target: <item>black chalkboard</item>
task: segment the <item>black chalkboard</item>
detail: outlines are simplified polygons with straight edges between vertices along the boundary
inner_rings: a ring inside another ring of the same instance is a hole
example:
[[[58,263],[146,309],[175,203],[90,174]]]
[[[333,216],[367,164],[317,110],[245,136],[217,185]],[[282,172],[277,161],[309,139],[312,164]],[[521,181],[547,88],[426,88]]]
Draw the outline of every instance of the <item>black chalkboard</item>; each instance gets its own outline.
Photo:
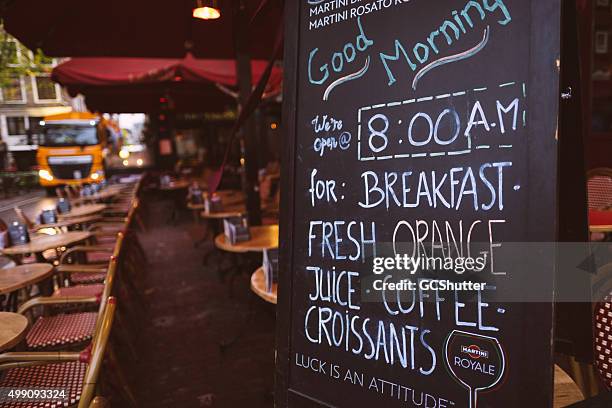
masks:
[[[557,126],[559,99],[560,0],[360,0],[304,0],[286,2],[284,124],[285,128],[281,219],[276,392],[276,406],[495,407],[552,407],[552,341],[555,256],[557,161]],[[434,267],[397,275],[401,255],[420,261],[431,259]],[[415,284],[379,291],[384,282]],[[432,287],[432,282],[449,284],[454,290]],[[450,260],[450,268],[434,262]],[[482,259],[482,269],[472,268]]]

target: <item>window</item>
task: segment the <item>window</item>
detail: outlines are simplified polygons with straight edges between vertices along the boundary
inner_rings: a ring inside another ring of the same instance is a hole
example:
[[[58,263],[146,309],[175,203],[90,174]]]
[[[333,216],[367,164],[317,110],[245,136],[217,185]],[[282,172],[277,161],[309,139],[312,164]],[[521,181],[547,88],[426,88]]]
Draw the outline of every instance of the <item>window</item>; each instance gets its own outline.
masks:
[[[8,79],[7,85],[2,88],[2,93],[3,101],[7,103],[24,103],[26,102],[24,86],[23,78],[18,76],[13,76]]]
[[[98,144],[99,140],[97,134],[97,128],[94,126],[72,125],[68,124],[63,125],[57,124],[47,124],[45,130],[44,134],[40,141],[40,145],[48,147],[73,146],[89,146]]]
[[[7,131],[9,136],[26,135],[25,117],[14,117],[6,116]]]
[[[8,39],[4,45],[6,48],[5,55],[7,59],[7,65],[11,66],[15,66],[20,64],[20,58],[21,56],[19,46],[17,41]]]
[[[43,117],[28,117],[29,127],[29,133],[31,134],[31,138],[28,144],[39,144],[39,141],[43,134],[44,130],[40,123],[43,119]]]
[[[55,66],[56,65],[56,61],[54,58],[45,56],[43,53],[39,54],[40,60],[40,64],[45,65]]]
[[[46,56],[41,50],[36,50],[38,51],[27,51],[29,59],[33,62],[37,64],[44,65],[51,67],[56,66],[57,64],[57,59],[50,57]]]
[[[33,78],[33,87],[35,102],[41,102],[52,101],[54,102],[59,100],[59,94],[57,85],[51,80],[50,76],[37,76]]]
[[[2,88],[2,94],[4,102],[11,103],[25,103],[25,93],[23,81],[22,77],[16,76],[12,76],[7,80],[7,84]]]

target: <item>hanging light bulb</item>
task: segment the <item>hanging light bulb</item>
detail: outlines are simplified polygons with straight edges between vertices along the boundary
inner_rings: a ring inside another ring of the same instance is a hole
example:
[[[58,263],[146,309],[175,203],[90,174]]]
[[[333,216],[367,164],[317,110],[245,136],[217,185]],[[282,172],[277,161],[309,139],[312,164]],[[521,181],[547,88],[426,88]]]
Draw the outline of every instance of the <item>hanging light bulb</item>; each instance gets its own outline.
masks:
[[[193,10],[193,17],[205,20],[212,20],[220,18],[221,14],[220,8],[218,6],[218,0],[197,0],[197,6]]]

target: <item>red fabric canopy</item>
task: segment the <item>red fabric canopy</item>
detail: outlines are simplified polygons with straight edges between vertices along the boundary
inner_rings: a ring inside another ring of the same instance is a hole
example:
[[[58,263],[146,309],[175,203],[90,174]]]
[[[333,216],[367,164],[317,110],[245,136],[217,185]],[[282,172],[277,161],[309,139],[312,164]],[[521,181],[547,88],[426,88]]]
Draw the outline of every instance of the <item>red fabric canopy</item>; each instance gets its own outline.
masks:
[[[166,87],[160,84],[133,85],[128,87],[122,86],[93,87],[83,91],[88,109],[95,112],[118,113],[152,113],[160,111],[162,98],[167,98],[169,108],[176,112],[192,113],[205,112],[219,112],[236,108],[237,103],[234,98],[221,92],[216,88],[210,85],[202,86],[196,86],[185,83],[178,86]]]
[[[227,93],[237,86],[235,60],[199,60],[189,56],[184,59],[114,58],[73,58],[55,67],[52,74],[53,80],[68,88],[70,95],[83,94],[89,109],[102,112],[149,112],[159,110],[160,98],[165,97],[170,99],[173,110],[184,112],[220,111],[237,106],[235,99]],[[274,68],[267,87],[267,95],[280,94],[282,81],[282,69]],[[253,85],[258,82],[265,69],[267,61],[252,61]],[[218,88],[217,84],[228,88],[224,93]]]
[[[117,58],[73,58],[55,67],[52,74],[53,80],[72,90],[86,89],[93,86],[114,86],[121,85],[170,83],[177,82],[187,82],[197,84],[208,84],[215,83],[230,87],[237,87],[236,64],[234,60],[202,60],[188,56],[183,59]],[[282,72],[280,68],[274,68],[266,92],[271,93],[279,93],[282,81]],[[255,85],[259,80],[267,65],[267,61],[252,61],[252,81]]]
[[[242,0],[246,6],[243,19],[237,17],[238,0],[220,1],[221,18],[208,21],[192,18],[192,10],[196,4],[196,0],[174,0],[168,1],[134,0],[127,1],[119,0],[20,0],[7,2],[2,9],[4,28],[31,49],[42,49],[48,56],[59,57],[91,56],[181,58],[189,52],[199,58],[235,58],[235,31],[240,28],[247,28],[250,41],[246,49],[251,57],[265,59],[270,56],[278,28],[282,20],[282,0]]]

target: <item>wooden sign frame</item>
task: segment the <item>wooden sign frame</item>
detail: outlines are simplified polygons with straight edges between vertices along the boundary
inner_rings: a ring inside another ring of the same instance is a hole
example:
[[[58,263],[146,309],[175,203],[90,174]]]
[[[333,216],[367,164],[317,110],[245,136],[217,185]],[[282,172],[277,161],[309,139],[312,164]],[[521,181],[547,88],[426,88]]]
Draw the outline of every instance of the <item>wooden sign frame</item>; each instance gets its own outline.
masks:
[[[296,240],[302,239],[294,234],[297,221],[295,212],[296,201],[300,196],[294,181],[298,173],[302,171],[300,162],[296,159],[297,115],[301,103],[305,103],[298,93],[299,71],[306,68],[299,66],[300,34],[302,0],[298,1],[285,1],[285,26],[283,120],[283,139],[280,229],[280,251],[276,338],[275,406],[282,407],[334,406],[328,402],[319,400],[316,395],[304,395],[291,387],[291,331],[293,315],[292,302],[294,291],[294,259],[293,246]],[[529,242],[551,242],[555,240],[558,225],[557,202],[556,162],[539,160],[539,152],[557,148],[556,136],[558,131],[561,0],[531,0],[530,57],[529,78],[530,134],[545,135],[529,140],[528,174],[550,174],[549,183],[529,183],[528,201],[523,204],[529,208],[527,224]],[[542,367],[535,363],[526,362],[527,372],[546,372],[548,383],[536,385],[540,393],[549,393],[552,403],[553,367]],[[533,307],[539,307],[550,316],[549,323],[551,333],[553,326],[553,304],[542,304]],[[554,259],[543,260],[543,267],[554,269]],[[535,388],[516,391],[529,393],[534,392]],[[551,88],[551,74],[557,86]],[[549,358],[552,362],[552,346]]]

